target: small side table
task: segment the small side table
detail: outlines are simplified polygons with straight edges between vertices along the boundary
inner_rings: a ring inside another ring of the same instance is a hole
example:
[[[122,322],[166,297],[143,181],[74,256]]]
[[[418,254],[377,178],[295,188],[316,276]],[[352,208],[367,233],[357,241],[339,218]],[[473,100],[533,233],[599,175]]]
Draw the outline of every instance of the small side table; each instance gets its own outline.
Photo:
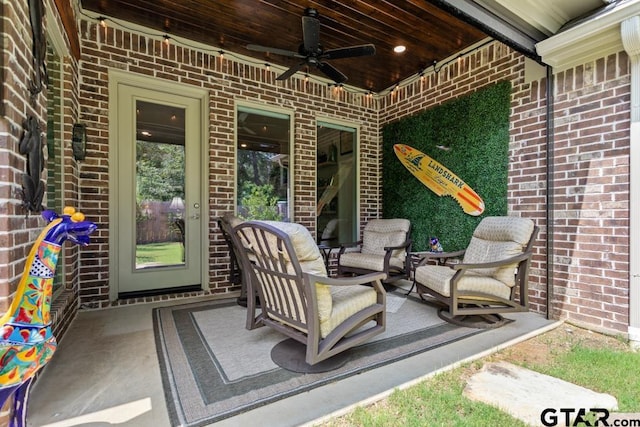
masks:
[[[330,254],[333,249],[337,249],[337,247],[330,246],[325,244],[319,244],[318,247],[319,248],[323,258],[327,271],[327,275],[329,275]]]

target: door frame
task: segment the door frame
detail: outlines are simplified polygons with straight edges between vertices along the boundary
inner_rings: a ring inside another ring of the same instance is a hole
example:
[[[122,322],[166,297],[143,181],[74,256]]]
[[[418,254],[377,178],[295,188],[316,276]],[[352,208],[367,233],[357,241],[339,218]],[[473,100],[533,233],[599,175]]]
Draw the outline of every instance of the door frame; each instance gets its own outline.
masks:
[[[209,233],[209,191],[207,175],[209,155],[209,92],[205,89],[158,79],[150,79],[149,76],[136,74],[116,69],[108,69],[109,127],[109,148],[108,152],[109,168],[108,200],[109,204],[109,218],[117,218],[118,213],[117,204],[118,182],[117,177],[119,172],[117,134],[118,118],[118,87],[122,85],[131,86],[200,100],[202,107],[200,122],[202,139],[200,153],[201,162],[200,183],[201,192],[200,196],[201,204],[200,210],[201,244],[201,286],[203,290],[208,288],[209,282],[209,241],[206,237]],[[108,221],[109,257],[109,298],[111,302],[117,300],[119,290],[117,246],[114,242],[118,235],[118,221]]]

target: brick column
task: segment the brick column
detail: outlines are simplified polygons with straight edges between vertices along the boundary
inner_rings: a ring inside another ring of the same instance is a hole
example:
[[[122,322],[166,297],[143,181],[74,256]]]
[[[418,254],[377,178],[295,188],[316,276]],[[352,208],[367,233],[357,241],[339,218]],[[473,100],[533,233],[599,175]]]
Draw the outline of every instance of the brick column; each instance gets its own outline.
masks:
[[[638,208],[640,201],[640,146],[640,16],[635,16],[622,22],[621,27],[621,35],[624,48],[630,58],[631,66],[631,115],[630,138],[630,214],[630,228],[629,232],[630,242],[629,254],[630,258],[629,315],[629,322],[628,333],[634,347],[640,348],[640,212]]]

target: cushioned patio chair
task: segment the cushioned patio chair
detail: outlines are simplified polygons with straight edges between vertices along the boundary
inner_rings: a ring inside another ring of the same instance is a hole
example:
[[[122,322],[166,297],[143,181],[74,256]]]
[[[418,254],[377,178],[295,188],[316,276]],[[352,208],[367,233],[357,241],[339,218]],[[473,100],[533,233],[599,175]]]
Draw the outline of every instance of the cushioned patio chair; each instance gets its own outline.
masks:
[[[239,305],[247,307],[246,328],[250,330],[256,328],[260,317],[257,311],[260,306],[259,299],[255,290],[251,284],[251,275],[243,266],[241,259],[242,253],[245,251],[233,228],[244,221],[233,215],[226,215],[217,219],[218,223],[224,239],[229,248],[230,258],[230,282],[234,284],[239,284],[242,289],[237,301]],[[252,254],[247,254],[251,262],[255,261]]]
[[[386,276],[382,273],[343,279],[329,278],[320,252],[310,232],[301,224],[270,221],[249,221],[238,225],[234,230],[240,242],[245,248],[241,255],[244,269],[251,272],[251,283],[257,292],[261,303],[262,312],[259,316],[258,325],[266,325],[291,338],[275,346],[271,354],[274,362],[285,369],[301,372],[318,372],[334,369],[346,362],[345,350],[360,344],[385,330],[386,314],[386,294],[381,282]]]
[[[499,313],[528,311],[528,277],[533,245],[538,229],[530,219],[504,216],[506,217],[486,217],[477,225],[467,249],[456,252],[427,254],[415,269],[414,278],[417,290],[422,298],[427,293],[445,306],[439,310],[440,317],[452,323],[475,327],[496,327],[504,324],[505,320]],[[432,258],[449,261],[444,265],[432,265]],[[450,259],[462,257],[461,263],[451,263]]]
[[[246,288],[243,283],[242,277],[242,273],[239,258],[237,254],[237,250],[233,241],[232,234],[233,234],[231,220],[229,217],[219,217],[217,220],[223,238],[229,250],[230,264],[230,283],[241,287],[241,293],[238,299],[238,303],[246,307],[247,302],[246,293]]]
[[[400,279],[409,279],[411,268],[409,254],[411,250],[411,222],[406,219],[372,219],[365,226],[361,240],[355,243],[342,245],[338,254],[338,276],[349,274],[365,274],[373,272],[383,272],[388,276],[384,283],[392,283]]]

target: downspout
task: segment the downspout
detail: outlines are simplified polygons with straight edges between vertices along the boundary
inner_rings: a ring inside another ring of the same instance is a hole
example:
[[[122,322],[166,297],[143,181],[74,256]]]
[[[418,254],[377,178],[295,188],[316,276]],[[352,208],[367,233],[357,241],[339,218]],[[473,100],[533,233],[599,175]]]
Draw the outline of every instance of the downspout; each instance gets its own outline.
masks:
[[[630,95],[630,148],[629,171],[629,218],[630,222],[629,229],[629,318],[628,335],[633,347],[640,348],[640,262],[639,258],[640,244],[640,212],[636,209],[640,201],[640,186],[636,184],[640,181],[638,171],[640,164],[640,16],[634,16],[621,22],[621,36],[624,48],[628,55],[631,64]]]
[[[553,246],[554,238],[554,207],[553,203],[554,197],[554,183],[553,179],[554,173],[554,117],[553,113],[554,103],[554,87],[553,70],[551,66],[547,64],[546,87],[546,101],[547,105],[546,112],[546,210],[546,252],[547,256],[546,267],[546,319],[553,319],[552,300],[553,302],[553,286],[554,254]]]

